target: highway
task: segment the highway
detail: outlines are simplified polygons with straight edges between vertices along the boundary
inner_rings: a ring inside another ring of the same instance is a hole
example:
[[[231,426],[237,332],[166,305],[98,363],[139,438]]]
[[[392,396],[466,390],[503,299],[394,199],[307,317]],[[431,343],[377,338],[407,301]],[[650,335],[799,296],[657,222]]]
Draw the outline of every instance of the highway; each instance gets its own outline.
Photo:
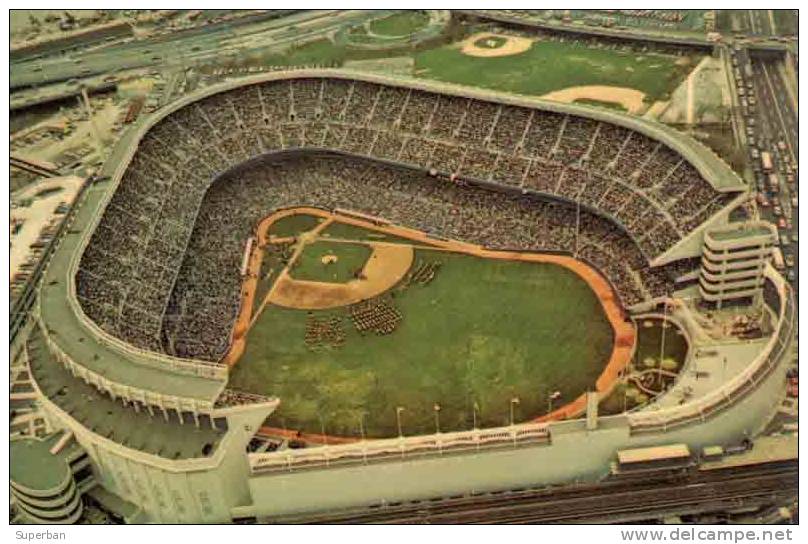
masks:
[[[600,483],[571,485],[563,487],[536,489],[423,501],[347,512],[334,512],[273,519],[271,523],[335,523],[344,524],[377,523],[395,524],[518,523],[621,523],[651,520],[671,514],[681,515],[716,512],[747,506],[760,506],[795,496],[798,484],[797,464],[795,460],[706,471],[692,471],[683,476],[671,474],[624,479],[617,477]]]
[[[12,62],[10,66],[10,89],[44,85],[137,68],[172,66],[187,66],[217,58],[224,63],[235,57],[238,52],[285,46],[317,37],[340,27],[349,21],[360,20],[370,16],[369,12],[342,10],[309,11],[270,21],[237,20],[230,23],[126,42],[97,49],[76,51],[68,54]]]
[[[742,19],[743,23],[748,23],[750,34],[758,36],[773,36],[777,35],[777,28],[773,10],[753,9],[748,9]]]
[[[758,206],[761,217],[777,225],[781,238],[781,249],[788,262],[793,257],[793,263],[789,263],[785,272],[796,291],[798,284],[798,243],[794,241],[798,231],[798,210],[793,208],[792,197],[798,197],[797,171],[798,161],[798,114],[786,87],[784,71],[779,64],[784,61],[777,59],[750,58],[747,51],[741,50],[739,54],[740,63],[751,63],[753,90],[758,103],[754,113],[756,145],[760,152],[771,152],[775,175],[780,180],[779,192],[775,192],[766,173],[760,170],[760,161],[749,156],[756,170],[756,189],[765,195],[768,205]],[[745,85],[750,81],[746,71],[742,70]],[[789,176],[794,181],[788,182]],[[784,241],[783,234],[787,236]]]

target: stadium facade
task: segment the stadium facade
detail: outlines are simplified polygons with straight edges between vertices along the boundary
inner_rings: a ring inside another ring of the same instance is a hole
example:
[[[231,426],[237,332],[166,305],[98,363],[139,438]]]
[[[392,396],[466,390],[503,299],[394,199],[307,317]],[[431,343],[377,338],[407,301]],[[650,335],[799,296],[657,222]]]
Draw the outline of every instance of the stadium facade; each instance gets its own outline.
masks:
[[[446,85],[328,70],[273,73],[212,86],[163,108],[125,133],[104,168],[111,180],[87,186],[49,265],[21,356],[53,440],[52,456],[72,447],[87,453],[93,485],[124,506],[126,521],[187,523],[268,520],[281,515],[594,479],[606,475],[618,449],[680,442],[694,447],[735,444],[761,430],[782,394],[788,349],[796,329],[796,309],[791,289],[770,263],[761,264],[757,291],[773,326],[767,337],[744,348],[746,365],[688,402],[667,404],[661,399],[631,413],[563,421],[266,452],[249,449],[254,435],[281,400],[250,395],[227,389],[227,368],[216,363],[238,305],[238,265],[228,268],[229,256],[213,263],[224,268],[222,296],[209,302],[194,298],[193,279],[182,267],[199,263],[186,252],[201,240],[194,228],[207,191],[224,173],[248,161],[293,152],[327,153],[377,163],[385,175],[406,170],[460,194],[467,187],[529,214],[534,205],[588,213],[580,256],[595,264],[611,282],[626,307],[637,313],[673,308],[668,316],[682,327],[692,348],[712,345],[686,300],[694,292],[706,233],[723,231],[747,198],[745,185],[730,168],[704,146],[661,124],[585,106],[560,104]],[[465,212],[436,234],[487,245],[507,243],[516,249],[572,251],[568,244],[581,242],[580,226],[548,224],[521,237],[488,238],[461,225],[477,212],[453,202]],[[357,208],[356,193],[323,194],[302,192],[270,202],[275,207],[292,204]],[[441,216],[449,197],[421,191],[424,209]],[[411,221],[394,207],[377,209],[366,203],[365,210],[405,224]],[[426,218],[407,225],[429,232],[433,215]],[[50,520],[72,522],[76,510]],[[56,496],[74,488],[59,481]],[[384,187],[370,194],[383,199]]]

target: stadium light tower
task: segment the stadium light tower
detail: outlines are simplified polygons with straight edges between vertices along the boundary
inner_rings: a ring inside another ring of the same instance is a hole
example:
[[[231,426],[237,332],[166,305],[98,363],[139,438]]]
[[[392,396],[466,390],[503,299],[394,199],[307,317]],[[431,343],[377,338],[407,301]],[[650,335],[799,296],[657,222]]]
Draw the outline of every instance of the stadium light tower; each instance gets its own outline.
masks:
[[[513,426],[514,424],[514,406],[518,404],[520,404],[520,399],[517,397],[513,397],[510,401],[510,425]]]
[[[327,437],[325,430],[325,425],[324,420],[321,414],[318,413],[318,419],[320,420],[321,428],[321,434],[323,439],[324,445],[324,446],[328,446]]]
[[[366,413],[365,411],[361,411],[359,417],[359,428],[360,432],[361,442],[363,457],[363,461],[367,464],[367,456],[366,441],[364,425],[364,420]]]
[[[396,415],[398,432],[399,438],[403,438],[402,425],[401,418],[401,414],[404,410],[404,407],[398,406],[396,409]]]
[[[552,412],[553,404],[554,401],[561,397],[561,391],[557,390],[548,395],[548,415]]]
[[[359,426],[360,436],[363,443],[366,439],[365,435],[364,420],[366,414],[363,410],[359,416]]]

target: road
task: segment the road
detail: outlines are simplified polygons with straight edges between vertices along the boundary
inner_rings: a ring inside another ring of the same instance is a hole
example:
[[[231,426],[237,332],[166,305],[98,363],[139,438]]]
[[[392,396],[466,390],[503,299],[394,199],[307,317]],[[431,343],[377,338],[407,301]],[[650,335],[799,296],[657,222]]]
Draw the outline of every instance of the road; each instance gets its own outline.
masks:
[[[746,11],[746,18],[749,24],[750,34],[761,36],[770,36],[776,34],[776,27],[772,10],[750,9]]]
[[[275,20],[247,22],[237,20],[229,23],[192,31],[185,31],[112,45],[99,49],[86,50],[12,63],[10,67],[10,90],[60,82],[130,69],[152,66],[158,68],[166,65],[185,66],[219,57],[225,62],[239,52],[282,46],[323,35],[342,26],[348,21],[362,20],[372,15],[369,11],[331,10],[327,11],[309,11]],[[294,25],[294,31],[290,32],[290,25]]]
[[[760,169],[760,161],[752,157],[750,148],[750,160],[756,171],[756,183],[758,192],[763,193],[769,205],[759,206],[761,218],[778,225],[781,241],[781,248],[787,261],[794,260],[793,265],[787,267],[786,273],[796,292],[798,280],[798,243],[793,241],[798,232],[798,214],[792,203],[793,197],[798,199],[797,179],[798,137],[798,113],[786,87],[785,72],[779,64],[784,61],[776,58],[766,59],[750,57],[747,50],[738,51],[740,66],[751,65],[752,74],[750,79],[745,69],[741,70],[744,86],[751,81],[754,95],[758,102],[753,115],[747,116],[747,125],[754,117],[756,145],[760,152],[771,152],[774,172],[779,181],[779,192],[772,186],[770,177]]]
[[[383,523],[388,524],[527,523],[619,523],[646,521],[673,514],[680,515],[723,511],[746,506],[755,507],[786,499],[797,493],[797,461],[791,461],[688,473],[683,476],[645,476],[627,480],[615,479],[593,484],[583,484],[423,501],[352,511],[297,516],[269,521],[285,523]]]

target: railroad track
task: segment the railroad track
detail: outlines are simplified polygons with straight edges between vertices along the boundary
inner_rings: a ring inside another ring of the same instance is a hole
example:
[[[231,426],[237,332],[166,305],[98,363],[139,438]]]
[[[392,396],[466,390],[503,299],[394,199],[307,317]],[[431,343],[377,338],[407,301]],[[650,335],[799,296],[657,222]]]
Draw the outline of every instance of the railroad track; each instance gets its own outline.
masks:
[[[595,484],[590,484],[434,500],[348,512],[335,512],[283,518],[270,521],[287,523],[386,524],[463,523],[565,523],[647,519],[670,512],[689,513],[735,508],[741,505],[765,502],[795,494],[797,487],[797,469],[795,463],[788,462],[690,473],[686,475],[671,475],[648,479],[611,480]]]
[[[12,155],[10,157],[10,165],[18,169],[29,172],[37,176],[48,178],[60,176],[60,172],[32,161]]]

